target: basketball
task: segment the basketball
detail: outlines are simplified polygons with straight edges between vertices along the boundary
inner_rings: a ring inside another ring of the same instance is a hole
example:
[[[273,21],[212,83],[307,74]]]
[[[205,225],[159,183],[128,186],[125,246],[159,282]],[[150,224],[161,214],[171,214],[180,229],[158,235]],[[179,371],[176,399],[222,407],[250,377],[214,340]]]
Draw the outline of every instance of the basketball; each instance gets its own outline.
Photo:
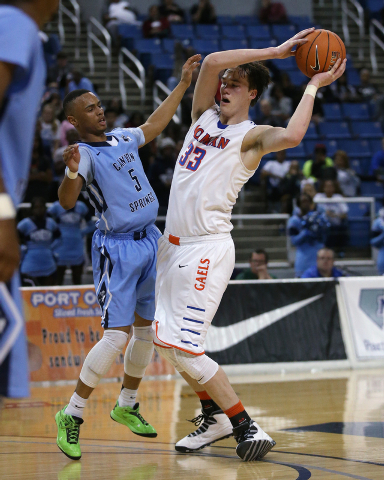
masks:
[[[301,72],[310,78],[319,73],[329,71],[340,57],[343,62],[346,56],[346,51],[344,43],[337,34],[328,30],[318,29],[312,32],[305,37],[308,41],[308,42],[298,47],[295,56],[297,65]]]

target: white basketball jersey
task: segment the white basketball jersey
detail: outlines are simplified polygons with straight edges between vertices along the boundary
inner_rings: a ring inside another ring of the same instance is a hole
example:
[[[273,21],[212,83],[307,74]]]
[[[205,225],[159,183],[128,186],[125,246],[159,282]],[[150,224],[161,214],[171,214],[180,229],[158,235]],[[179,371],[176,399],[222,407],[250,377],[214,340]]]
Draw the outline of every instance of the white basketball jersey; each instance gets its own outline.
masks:
[[[230,220],[233,206],[242,187],[255,172],[245,167],[241,159],[241,147],[245,134],[256,126],[252,121],[247,120],[235,125],[222,125],[219,119],[220,113],[219,107],[215,105],[205,112],[201,116],[188,132],[176,163],[172,184],[166,221],[166,229],[170,234],[181,237],[197,236],[230,232],[233,227]]]

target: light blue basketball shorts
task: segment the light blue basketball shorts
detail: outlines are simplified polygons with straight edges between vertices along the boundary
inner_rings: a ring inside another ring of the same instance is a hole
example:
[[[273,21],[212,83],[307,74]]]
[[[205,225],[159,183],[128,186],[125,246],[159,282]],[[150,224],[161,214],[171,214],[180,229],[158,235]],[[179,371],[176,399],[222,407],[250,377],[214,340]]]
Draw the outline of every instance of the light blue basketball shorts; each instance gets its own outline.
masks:
[[[157,244],[161,234],[156,226],[150,226],[146,230],[143,237],[143,232],[137,233],[106,233],[96,230],[93,236],[92,247],[92,255],[93,275],[95,288],[101,310],[102,326],[106,329],[133,325],[135,320],[134,312],[147,320],[153,321],[155,312],[155,292]]]

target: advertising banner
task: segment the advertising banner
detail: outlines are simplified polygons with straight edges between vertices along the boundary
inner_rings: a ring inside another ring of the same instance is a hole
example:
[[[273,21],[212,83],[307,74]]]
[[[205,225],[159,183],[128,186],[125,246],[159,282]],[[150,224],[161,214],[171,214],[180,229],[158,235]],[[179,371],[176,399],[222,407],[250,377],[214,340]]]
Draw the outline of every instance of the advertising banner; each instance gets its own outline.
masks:
[[[75,287],[54,287],[45,289],[35,288],[21,288],[28,341],[28,350],[31,381],[46,381],[73,380],[77,379],[86,356],[92,347],[98,342],[104,333],[100,323],[100,310],[93,286],[79,286]],[[153,375],[174,374],[174,368],[155,352],[151,363],[146,370],[146,375]],[[124,376],[124,351],[117,358],[105,378],[120,377]]]
[[[384,360],[384,277],[375,277],[340,278],[341,291],[347,311],[347,318],[352,338],[354,350],[357,360]]]
[[[227,365],[262,363],[319,361],[326,360],[343,360],[347,358],[341,333],[335,285],[335,281],[299,280],[280,281],[230,282],[206,338],[205,349],[209,356],[220,364]]]

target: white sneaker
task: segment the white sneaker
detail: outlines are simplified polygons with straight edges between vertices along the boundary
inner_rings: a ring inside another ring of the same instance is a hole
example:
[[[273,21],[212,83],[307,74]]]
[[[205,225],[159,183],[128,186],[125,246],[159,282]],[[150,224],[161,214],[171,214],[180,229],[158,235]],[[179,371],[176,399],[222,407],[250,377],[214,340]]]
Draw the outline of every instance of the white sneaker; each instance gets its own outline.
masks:
[[[266,433],[265,433],[255,421],[251,420],[251,422],[245,430],[244,426],[236,427],[234,430],[234,434],[235,438],[238,443],[236,450],[237,455],[244,461],[254,461],[263,458],[277,443]]]
[[[176,443],[175,448],[177,451],[186,453],[197,451],[218,441],[229,437],[233,435],[233,427],[227,416],[223,412],[209,415],[203,413],[191,420],[195,425],[200,427],[194,432],[193,432]]]

